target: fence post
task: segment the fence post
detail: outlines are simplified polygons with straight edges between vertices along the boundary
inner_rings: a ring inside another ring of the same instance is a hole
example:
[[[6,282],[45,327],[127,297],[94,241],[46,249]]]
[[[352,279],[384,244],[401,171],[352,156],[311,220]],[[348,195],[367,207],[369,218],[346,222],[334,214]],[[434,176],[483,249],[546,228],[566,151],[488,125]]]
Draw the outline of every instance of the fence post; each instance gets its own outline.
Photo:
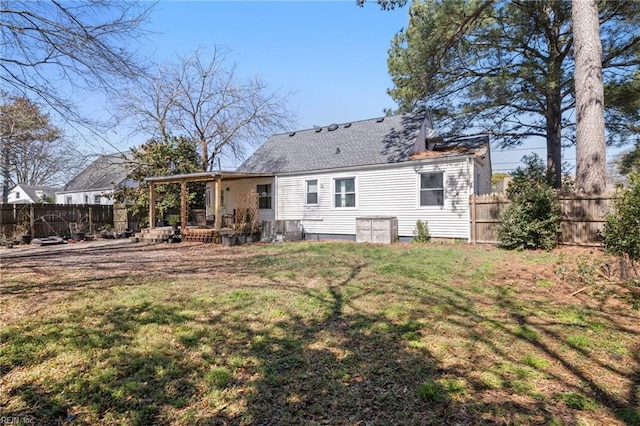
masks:
[[[476,244],[476,199],[476,195],[472,193],[471,198],[471,216],[470,214],[471,224],[470,234],[472,244]]]
[[[31,204],[30,207],[30,235],[35,238],[35,209],[34,204]]]
[[[93,235],[93,213],[92,208],[90,205],[88,209],[89,219],[89,233]]]

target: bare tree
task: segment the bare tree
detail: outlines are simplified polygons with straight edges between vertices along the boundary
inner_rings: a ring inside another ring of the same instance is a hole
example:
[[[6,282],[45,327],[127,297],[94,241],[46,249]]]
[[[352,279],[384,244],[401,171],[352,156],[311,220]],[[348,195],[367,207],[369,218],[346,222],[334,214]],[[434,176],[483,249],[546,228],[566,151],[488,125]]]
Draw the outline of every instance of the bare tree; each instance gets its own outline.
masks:
[[[127,117],[135,120],[135,129],[155,133],[165,138],[169,134],[183,134],[198,142],[202,170],[212,170],[217,159],[223,157],[239,160],[244,158],[246,148],[268,136],[291,125],[292,115],[286,108],[287,95],[272,89],[260,78],[242,79],[236,74],[236,65],[230,62],[228,51],[216,46],[210,56],[199,50],[189,56],[179,58],[177,63],[158,67],[154,77],[145,79],[139,90],[132,88],[131,93],[121,104],[121,109]]]
[[[142,33],[142,26],[150,11],[153,4],[133,1],[93,0],[89,2],[81,2],[0,0],[0,36],[2,40],[2,52],[0,56],[0,80],[5,90],[43,103],[70,123],[89,127],[96,122],[82,116],[77,108],[75,100],[84,89],[97,90],[112,90],[123,77],[137,77],[142,74],[142,69],[131,48]]]
[[[606,183],[606,154],[604,108],[604,87],[602,75],[602,45],[600,37],[598,4],[596,0],[572,0],[572,12],[575,60],[574,78],[575,82],[576,134],[576,188],[578,192],[591,193],[600,193],[604,191]]]
[[[75,166],[79,166],[85,160],[78,155],[73,144],[63,137],[62,130],[52,123],[49,115],[42,112],[38,105],[25,98],[13,98],[4,104],[0,105],[0,137],[2,156],[2,169],[3,181],[2,202],[6,204],[8,192],[11,186],[21,183],[32,185],[52,185],[60,183],[64,179],[67,172],[73,172]]]

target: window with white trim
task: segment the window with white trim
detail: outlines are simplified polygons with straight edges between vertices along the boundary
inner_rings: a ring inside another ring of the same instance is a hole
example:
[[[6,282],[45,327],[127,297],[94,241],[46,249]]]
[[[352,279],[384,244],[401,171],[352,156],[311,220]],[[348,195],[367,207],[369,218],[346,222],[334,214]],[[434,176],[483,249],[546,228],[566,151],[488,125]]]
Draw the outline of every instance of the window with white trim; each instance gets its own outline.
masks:
[[[306,196],[305,200],[307,205],[314,205],[318,204],[318,180],[305,180],[305,196]]]
[[[259,209],[272,209],[272,199],[271,184],[265,184],[261,185],[257,185],[256,190],[259,196]]]
[[[335,179],[334,190],[334,207],[337,208],[356,207],[356,201],[355,178],[348,178],[344,179]]]
[[[435,172],[433,173],[420,173],[420,206],[444,206],[444,172]]]
[[[65,199],[65,204],[69,205],[72,204],[72,196],[66,196]]]
[[[101,204],[101,196],[99,195],[94,195],[94,204],[99,204],[97,205]]]

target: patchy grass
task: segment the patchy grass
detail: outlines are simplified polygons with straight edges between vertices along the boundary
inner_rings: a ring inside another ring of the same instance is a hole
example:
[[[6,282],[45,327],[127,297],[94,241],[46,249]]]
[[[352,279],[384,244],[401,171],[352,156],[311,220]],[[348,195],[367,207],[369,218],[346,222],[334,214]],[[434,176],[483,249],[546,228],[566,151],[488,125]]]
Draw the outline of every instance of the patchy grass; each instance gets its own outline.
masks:
[[[514,253],[483,247],[436,245],[407,245],[379,246],[344,243],[293,243],[234,248],[192,244],[145,246],[77,250],[72,257],[61,253],[14,256],[11,269],[3,269],[0,291],[5,309],[0,314],[4,326],[0,331],[0,415],[34,419],[37,424],[64,423],[91,425],[210,424],[640,424],[640,313],[632,308],[627,292],[587,276],[595,270],[593,253],[574,251]],[[572,297],[568,295],[586,284],[591,288]]]

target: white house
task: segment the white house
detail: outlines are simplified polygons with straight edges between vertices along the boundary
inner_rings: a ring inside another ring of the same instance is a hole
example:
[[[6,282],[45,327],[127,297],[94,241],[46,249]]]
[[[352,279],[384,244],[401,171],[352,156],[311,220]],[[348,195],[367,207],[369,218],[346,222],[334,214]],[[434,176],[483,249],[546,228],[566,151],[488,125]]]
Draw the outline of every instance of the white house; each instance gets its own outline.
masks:
[[[59,189],[54,187],[49,186],[33,185],[19,184],[9,191],[7,202],[10,204],[27,203],[55,202],[55,192]]]
[[[299,220],[308,238],[356,238],[356,218],[371,216],[389,216],[397,218],[400,240],[411,240],[418,220],[427,221],[432,238],[470,239],[469,195],[482,194],[491,192],[491,165],[489,141],[487,137],[464,138],[444,141],[434,132],[429,114],[401,115],[333,125],[275,135],[271,137],[235,171],[244,178],[218,181],[221,214],[231,214],[234,209],[235,194],[255,191],[259,194],[260,220]],[[206,206],[208,215],[213,215],[216,183],[210,180],[207,184]]]
[[[131,164],[122,154],[114,154],[110,155],[102,155],[72,179],[63,189],[56,192],[56,204],[94,204],[109,205],[115,202],[110,196],[117,185],[127,185],[134,184],[127,178],[132,168]]]

